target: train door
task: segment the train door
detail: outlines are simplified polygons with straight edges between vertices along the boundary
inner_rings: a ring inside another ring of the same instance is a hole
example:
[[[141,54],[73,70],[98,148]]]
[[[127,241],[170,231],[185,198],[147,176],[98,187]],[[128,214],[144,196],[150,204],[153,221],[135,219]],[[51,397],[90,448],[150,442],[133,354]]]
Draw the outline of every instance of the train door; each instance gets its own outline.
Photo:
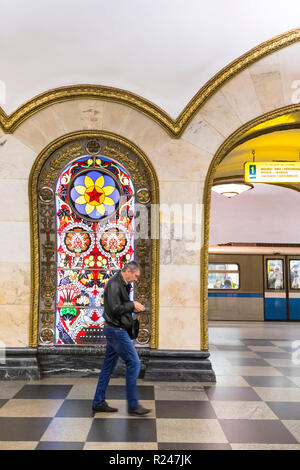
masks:
[[[286,264],[284,256],[264,256],[264,270],[265,274],[264,278],[264,296],[265,316],[265,320],[288,320],[287,290]]]
[[[300,320],[300,256],[287,256],[288,283],[287,290],[288,288],[288,312],[289,320]]]

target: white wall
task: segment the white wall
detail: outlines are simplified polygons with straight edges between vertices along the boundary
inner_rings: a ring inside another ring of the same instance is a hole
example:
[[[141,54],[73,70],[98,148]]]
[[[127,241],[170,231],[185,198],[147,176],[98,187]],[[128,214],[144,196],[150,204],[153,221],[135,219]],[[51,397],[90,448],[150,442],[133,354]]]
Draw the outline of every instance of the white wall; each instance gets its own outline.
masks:
[[[229,199],[212,191],[211,213],[210,226],[210,245],[232,242],[249,242],[278,243],[300,243],[300,193],[283,187],[263,184],[256,184],[255,188],[240,195],[233,198]]]

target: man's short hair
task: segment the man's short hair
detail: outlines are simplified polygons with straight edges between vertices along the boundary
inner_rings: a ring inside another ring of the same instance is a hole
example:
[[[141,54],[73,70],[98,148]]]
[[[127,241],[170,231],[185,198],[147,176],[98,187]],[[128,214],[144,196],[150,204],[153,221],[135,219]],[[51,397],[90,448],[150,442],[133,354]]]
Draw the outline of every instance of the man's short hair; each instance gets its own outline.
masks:
[[[140,268],[139,264],[134,261],[130,261],[129,263],[124,264],[124,265],[121,271],[124,272],[128,270],[130,270],[132,272],[136,272],[134,271],[140,270]]]

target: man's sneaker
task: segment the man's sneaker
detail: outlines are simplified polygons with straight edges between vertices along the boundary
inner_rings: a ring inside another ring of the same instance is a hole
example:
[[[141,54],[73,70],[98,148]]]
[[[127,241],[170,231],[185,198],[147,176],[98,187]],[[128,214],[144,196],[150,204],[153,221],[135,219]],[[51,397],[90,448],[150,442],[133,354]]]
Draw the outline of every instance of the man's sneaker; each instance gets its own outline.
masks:
[[[139,416],[143,416],[151,412],[151,410],[145,408],[140,405],[138,407],[134,408],[128,408],[128,414],[130,415]]]
[[[113,408],[108,405],[106,401],[101,404],[96,406],[93,406],[92,409],[95,412],[117,412],[118,410],[117,408]]]

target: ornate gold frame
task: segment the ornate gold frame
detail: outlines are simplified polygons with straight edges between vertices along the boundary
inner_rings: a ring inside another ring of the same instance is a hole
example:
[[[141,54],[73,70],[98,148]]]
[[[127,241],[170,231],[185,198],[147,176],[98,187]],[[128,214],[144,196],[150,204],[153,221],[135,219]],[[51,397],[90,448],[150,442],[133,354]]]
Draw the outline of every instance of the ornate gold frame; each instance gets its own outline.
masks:
[[[144,98],[128,91],[110,87],[95,85],[77,85],[61,87],[47,91],[36,96],[21,106],[10,115],[7,115],[0,106],[0,123],[5,133],[13,133],[19,125],[31,116],[44,108],[53,104],[69,100],[80,99],[98,99],[108,101],[112,101],[129,106],[143,113],[162,126],[171,137],[179,138],[200,108],[213,94],[229,80],[253,63],[274,52],[299,41],[300,39],[300,28],[279,35],[255,47],[232,62],[222,69],[205,84],[190,101],[177,118],[174,120],[163,110],[155,104]]]
[[[201,281],[200,286],[201,308],[201,349],[205,350],[209,350],[208,327],[208,257],[209,237],[210,215],[211,193],[211,188],[213,184],[214,175],[218,166],[230,151],[235,147],[237,142],[242,138],[243,134],[253,127],[271,119],[300,110],[300,104],[296,104],[277,109],[277,110],[264,114],[246,123],[229,136],[218,149],[211,163],[208,171],[206,177],[203,196],[204,212],[204,240],[201,252]],[[273,132],[271,128],[269,132]]]
[[[39,305],[40,260],[38,232],[38,197],[37,190],[38,180],[42,167],[53,152],[66,144],[74,141],[80,138],[90,138],[101,137],[107,139],[113,143],[121,144],[133,152],[146,168],[150,177],[151,189],[151,200],[152,204],[159,204],[159,183],[154,169],[151,163],[143,151],[130,141],[118,135],[102,131],[79,131],[70,133],[58,138],[47,145],[40,153],[36,159],[31,171],[29,179],[29,195],[30,217],[31,243],[31,305],[30,328],[29,347],[37,347],[38,341]],[[152,264],[151,268],[152,274],[152,287],[151,292],[152,298],[151,337],[150,348],[158,348],[158,316],[159,294],[159,237],[152,239]]]

